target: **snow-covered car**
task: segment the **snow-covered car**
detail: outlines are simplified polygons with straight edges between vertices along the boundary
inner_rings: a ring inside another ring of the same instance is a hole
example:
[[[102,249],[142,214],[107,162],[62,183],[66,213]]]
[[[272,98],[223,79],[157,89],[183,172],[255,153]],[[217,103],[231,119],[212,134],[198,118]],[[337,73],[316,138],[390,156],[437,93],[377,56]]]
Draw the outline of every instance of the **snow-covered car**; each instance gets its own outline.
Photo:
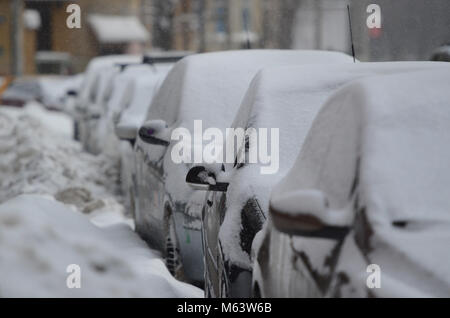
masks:
[[[27,103],[34,100],[40,101],[42,97],[42,90],[37,77],[22,77],[14,80],[6,89],[1,95],[0,100],[0,105],[5,105],[17,107],[23,107]]]
[[[257,235],[254,245],[260,245],[257,257],[260,269],[257,296],[274,297],[444,297],[450,296],[450,284],[448,246],[449,241],[450,173],[448,166],[450,155],[447,146],[450,140],[450,110],[448,106],[450,74],[449,70],[430,70],[369,77],[351,82],[335,93],[322,108],[313,124],[295,164],[286,176],[273,190],[270,201],[270,217],[264,229],[271,235]]]
[[[176,51],[152,51],[144,53],[143,59],[143,63],[150,64],[166,63],[173,64],[186,57],[195,53],[188,51],[180,51],[174,50]]]
[[[132,99],[129,105],[118,112],[117,120],[115,124],[115,132],[118,137],[123,140],[127,140],[134,144],[138,130],[145,120],[153,98],[158,90],[163,81],[175,64],[170,63],[163,64],[159,64],[155,67],[150,67],[144,64],[141,69],[146,68],[147,72],[141,72],[135,77],[133,74],[133,81],[130,88],[133,90]]]
[[[74,102],[76,101],[76,96],[82,84],[84,76],[83,74],[79,74],[72,76],[50,76],[42,77],[39,82],[42,90],[42,103],[47,109],[68,112],[68,113],[72,111]]]
[[[177,142],[171,142],[171,135],[178,127],[191,136],[199,132],[194,132],[195,120],[201,120],[202,131],[211,128],[224,130],[230,125],[252,79],[260,69],[264,67],[310,63],[314,62],[318,53],[307,51],[255,50],[251,51],[234,51],[193,55],[176,64],[162,85],[151,106],[147,120],[140,129],[135,147],[137,164],[136,185],[136,230],[152,246],[161,250],[165,254],[168,267],[174,275],[199,284],[204,280],[203,255],[201,244],[201,212],[198,208],[198,202],[190,202],[194,192],[184,181],[187,173],[195,160],[183,160],[179,164],[171,157]],[[190,149],[203,145],[204,141],[193,140],[195,145],[180,137],[179,142],[185,142]],[[327,60],[333,54],[319,53],[323,55],[323,60]]]
[[[122,92],[127,93],[126,102],[130,101],[132,97],[131,88],[129,87],[133,77],[130,73],[134,73],[141,68],[134,66],[139,64],[131,64],[130,68],[124,65],[114,65],[104,67],[98,76],[95,88],[92,93],[92,97],[93,103],[89,105],[84,118],[84,131],[82,143],[87,151],[96,154],[104,152],[104,146],[99,135],[102,131],[98,128],[105,125],[105,121],[110,121],[111,119],[109,108],[113,105],[118,105],[117,101],[122,101]],[[122,77],[121,74],[128,74]],[[121,92],[116,95],[115,92]],[[128,79],[127,81],[124,77]]]
[[[122,193],[124,194],[130,210],[130,214],[134,215],[134,200],[135,196],[133,183],[136,173],[133,147],[136,139],[138,130],[144,121],[146,117],[153,98],[154,97],[162,82],[174,64],[170,63],[159,64],[155,67],[143,66],[148,71],[129,77],[131,93],[132,98],[130,104],[117,113],[119,114],[114,123],[115,136],[122,141],[117,145],[120,150],[120,164]]]
[[[91,105],[95,105],[97,93],[99,77],[104,69],[112,66],[122,64],[139,63],[143,60],[141,55],[113,55],[109,56],[103,56],[92,59],[86,69],[84,78],[80,90],[77,94],[77,100],[74,107],[72,116],[75,118],[75,131],[77,131],[75,138],[83,143],[88,139],[87,132],[86,121],[89,116],[88,111]]]
[[[134,100],[138,103],[143,102],[139,98],[135,100],[136,88],[136,80],[147,77],[164,76],[167,74],[167,69],[172,64],[159,64],[155,65],[140,64],[124,66],[121,71],[113,76],[109,91],[107,100],[97,121],[95,126],[92,130],[93,132],[90,141],[95,152],[113,156],[119,156],[118,147],[120,140],[116,134],[117,131],[116,126],[119,122],[122,112],[126,109],[130,110],[130,106],[132,105]],[[136,119],[126,115],[122,124],[129,124],[126,119],[134,120]],[[151,96],[148,100],[144,101],[144,107],[149,107],[148,104],[151,103]],[[146,113],[144,117],[141,121],[145,120]],[[153,91],[153,87],[149,89]],[[119,131],[123,132],[123,128]],[[136,108],[135,105],[132,110]]]
[[[450,45],[446,45],[438,48],[432,53],[431,60],[433,61],[450,62]]]
[[[128,107],[133,99],[133,79],[139,76],[165,76],[170,68],[173,66],[173,62],[182,58],[187,53],[181,52],[168,53],[164,52],[159,54],[146,55],[142,58],[140,63],[127,62],[125,63],[117,63],[101,68],[98,76],[97,87],[94,88],[92,97],[95,102],[90,106],[87,112],[87,129],[85,141],[85,148],[94,153],[106,152],[110,150],[114,152],[118,140],[114,134],[114,125],[112,121],[117,120],[121,110]],[[144,103],[150,102],[150,99]],[[125,94],[123,97],[122,92]]]
[[[261,174],[262,164],[239,163],[238,157],[247,158],[253,149],[257,151],[261,144],[251,142],[251,138],[242,141],[235,155],[235,165],[225,164],[221,173],[216,176],[217,182],[227,182],[229,186],[226,192],[216,191],[208,191],[202,219],[206,274],[205,290],[209,296],[233,297],[251,296],[252,270],[251,249],[253,239],[264,223],[268,213],[268,198],[273,187],[286,173],[293,164],[315,116],[325,101],[340,87],[352,80],[365,76],[423,69],[433,66],[439,67],[440,63],[368,63],[349,64],[350,58],[344,59],[339,55],[334,58],[342,63],[334,65],[318,65],[274,68],[261,71],[253,82],[236,117],[233,128],[250,129],[278,129],[280,141],[272,139],[271,143],[278,142],[279,158],[279,167],[275,174]],[[240,151],[245,151],[245,157],[240,155]],[[207,171],[210,175],[216,171]]]

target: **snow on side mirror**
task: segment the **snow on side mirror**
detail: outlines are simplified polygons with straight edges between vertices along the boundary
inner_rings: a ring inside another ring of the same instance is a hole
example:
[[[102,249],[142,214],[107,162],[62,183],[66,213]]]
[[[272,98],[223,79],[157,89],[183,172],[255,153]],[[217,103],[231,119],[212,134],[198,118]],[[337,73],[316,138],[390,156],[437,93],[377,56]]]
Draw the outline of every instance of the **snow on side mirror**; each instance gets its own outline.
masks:
[[[214,175],[210,172],[207,171],[205,167],[201,166],[196,166],[191,168],[188,173],[186,177],[186,182],[189,186],[195,190],[206,191],[226,192],[229,184],[228,183],[216,182]]]
[[[168,126],[166,122],[162,120],[149,120],[139,129],[138,134],[141,140],[148,144],[165,146],[165,147],[169,146],[170,142],[168,130]]]
[[[270,212],[275,228],[281,232],[291,235],[307,237],[339,240],[343,239],[349,230],[350,222],[350,211],[343,210],[335,211],[330,211],[328,201],[323,193],[318,190],[297,190],[280,195],[271,199],[270,204]]]
[[[66,93],[67,96],[77,97],[78,96],[78,92],[75,90],[68,90]]]
[[[98,120],[102,117],[103,109],[99,106],[96,104],[92,104],[87,110],[85,118],[87,120]]]
[[[138,127],[131,124],[122,124],[118,123],[120,124],[115,125],[115,133],[117,137],[121,140],[126,141],[130,141],[133,145],[137,135],[138,131]]]

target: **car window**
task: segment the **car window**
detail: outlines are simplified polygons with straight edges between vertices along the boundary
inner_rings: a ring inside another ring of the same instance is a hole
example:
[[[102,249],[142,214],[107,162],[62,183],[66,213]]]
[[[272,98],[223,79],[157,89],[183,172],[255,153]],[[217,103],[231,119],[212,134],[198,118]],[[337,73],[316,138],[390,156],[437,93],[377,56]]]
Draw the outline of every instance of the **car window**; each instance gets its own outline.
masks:
[[[350,95],[338,99],[339,103],[330,104],[326,104],[319,113],[306,139],[301,153],[295,165],[296,181],[300,188],[321,190],[327,198],[331,208],[336,210],[344,208],[347,204],[352,191],[355,187],[354,182],[357,172],[360,137],[359,112],[358,107],[345,107],[345,103],[351,103],[352,97]]]
[[[95,103],[97,95],[100,79],[100,74],[97,74],[90,89],[89,94],[89,100],[91,103]]]

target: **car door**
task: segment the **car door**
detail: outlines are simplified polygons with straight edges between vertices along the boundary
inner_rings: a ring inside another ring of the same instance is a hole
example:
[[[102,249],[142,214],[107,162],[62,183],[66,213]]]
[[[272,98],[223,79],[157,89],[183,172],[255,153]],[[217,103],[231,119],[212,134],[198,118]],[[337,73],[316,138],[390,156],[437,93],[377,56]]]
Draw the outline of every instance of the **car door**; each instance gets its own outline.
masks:
[[[225,205],[226,201],[226,193],[218,192],[208,191],[205,204],[202,215],[202,234],[205,263],[205,282],[211,297],[217,297],[219,294],[219,278],[220,270],[219,265],[220,257],[218,239],[221,223],[222,223],[226,207]]]
[[[295,167],[298,171],[298,189],[316,189],[322,192],[327,200],[327,208],[330,213],[354,213],[355,209],[360,209],[359,195],[358,191],[359,175],[361,157],[360,153],[361,143],[360,108],[346,107],[346,99],[335,104],[326,104],[322,109],[311,129],[302,151],[299,163]],[[305,272],[313,279],[317,288],[311,288],[311,284],[301,283],[292,291],[297,295],[305,295],[309,297],[317,296],[317,290],[325,296],[336,273],[336,267],[342,248],[344,238],[310,238],[299,236],[293,236],[290,245],[295,257],[294,269],[301,276]],[[290,262],[284,255],[283,262]],[[322,127],[328,127],[326,132]]]
[[[137,195],[136,214],[136,227],[138,231],[145,239],[151,245],[160,250],[165,250],[164,216],[165,200],[166,195],[164,184],[164,172],[162,162],[162,158],[165,151],[162,146],[146,144],[138,138],[135,147],[137,176],[136,174]],[[161,160],[156,160],[154,154],[161,153]]]
[[[206,288],[209,288],[212,297],[218,297],[221,292],[221,284],[227,283],[222,280],[221,276],[223,269],[223,263],[222,254],[220,249],[219,234],[220,229],[224,220],[227,207],[226,204],[227,196],[226,192],[220,192],[208,191],[206,197],[202,218],[202,227],[206,277],[205,278]],[[239,168],[243,167],[243,163],[240,163],[238,159],[242,153],[249,149],[245,147],[248,143],[248,138],[246,138],[236,145],[235,159],[233,164],[224,163],[222,167],[226,173],[235,173]]]

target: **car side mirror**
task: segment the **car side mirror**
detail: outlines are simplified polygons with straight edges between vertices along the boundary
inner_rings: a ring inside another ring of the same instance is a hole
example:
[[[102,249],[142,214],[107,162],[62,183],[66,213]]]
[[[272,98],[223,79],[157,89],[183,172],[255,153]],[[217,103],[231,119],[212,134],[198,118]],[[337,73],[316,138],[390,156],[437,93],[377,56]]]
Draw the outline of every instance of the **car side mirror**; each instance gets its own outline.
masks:
[[[134,145],[138,131],[138,127],[136,125],[130,124],[124,124],[118,123],[120,124],[115,125],[115,133],[117,137],[121,140],[126,141],[130,141],[131,144]]]
[[[75,90],[68,90],[66,93],[67,96],[77,97],[78,96],[78,92]]]
[[[196,166],[191,168],[188,173],[186,177],[186,182],[189,186],[195,190],[206,191],[226,192],[229,185],[229,183],[217,182],[215,181],[215,177],[213,173],[207,171],[205,167],[201,166]]]
[[[269,209],[272,221],[276,229],[286,234],[290,235],[317,238],[340,240],[344,238],[348,232],[350,227],[350,217],[351,211],[343,210],[332,211],[330,210],[328,201],[323,193],[318,190],[300,190],[286,193],[276,197],[271,197]]]
[[[165,147],[169,146],[170,142],[168,139],[168,126],[166,122],[162,120],[149,120],[139,129],[138,134],[141,140],[148,144],[165,146]]]
[[[90,105],[90,106],[85,114],[85,118],[88,120],[98,120],[102,117],[103,109],[99,106],[96,104],[92,104],[94,105]]]

